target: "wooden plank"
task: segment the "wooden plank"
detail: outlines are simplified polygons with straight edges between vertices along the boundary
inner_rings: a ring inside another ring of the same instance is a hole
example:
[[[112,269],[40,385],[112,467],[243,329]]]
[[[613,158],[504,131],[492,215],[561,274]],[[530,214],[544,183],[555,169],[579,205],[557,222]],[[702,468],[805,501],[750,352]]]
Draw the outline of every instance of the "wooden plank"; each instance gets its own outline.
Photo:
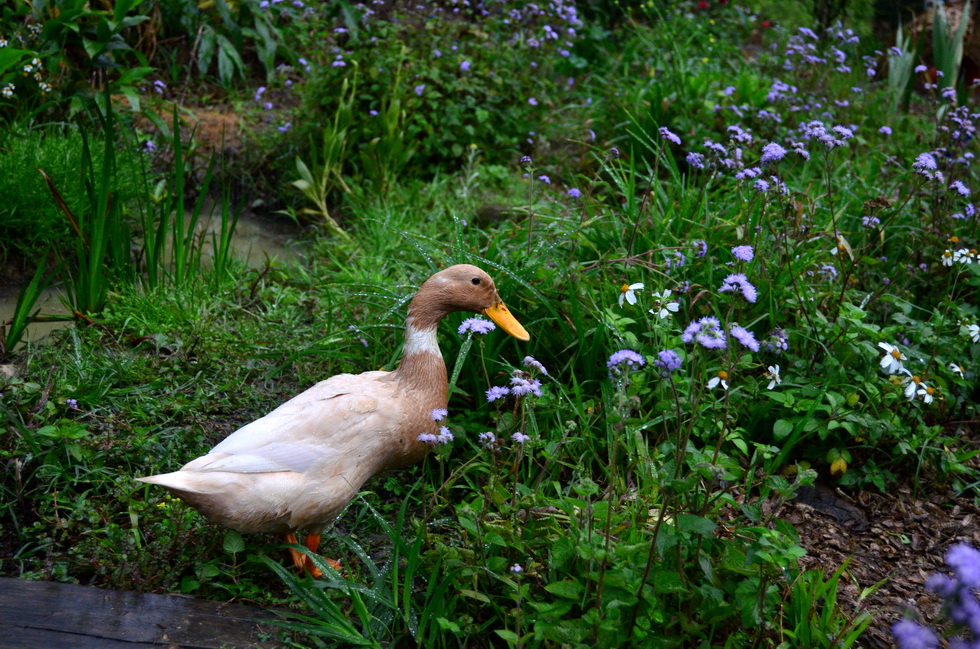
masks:
[[[30,649],[65,647],[81,649],[114,649],[123,647],[137,649],[178,646],[182,649],[220,649],[225,646],[246,649],[270,649],[281,646],[261,634],[275,634],[280,629],[260,623],[274,616],[262,609],[236,604],[226,604],[176,595],[160,595],[106,590],[69,584],[0,578],[0,637],[5,648]]]

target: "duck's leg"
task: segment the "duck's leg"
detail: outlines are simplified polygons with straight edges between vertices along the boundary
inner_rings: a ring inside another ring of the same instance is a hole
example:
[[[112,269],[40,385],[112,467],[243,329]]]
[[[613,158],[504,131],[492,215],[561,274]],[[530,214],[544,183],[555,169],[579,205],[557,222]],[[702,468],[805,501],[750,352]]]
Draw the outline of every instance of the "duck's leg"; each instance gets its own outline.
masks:
[[[306,547],[312,552],[316,552],[321,539],[321,534],[307,534],[306,539]],[[322,576],[322,572],[315,567],[311,559],[307,555],[305,566],[307,571],[315,578]],[[342,567],[339,561],[325,557],[325,561],[332,567],[339,572],[341,572]]]
[[[301,572],[305,569],[307,557],[299,551],[292,548],[287,548],[290,554],[296,568]],[[289,533],[285,535],[285,542],[291,544],[299,544],[299,541],[294,533]]]

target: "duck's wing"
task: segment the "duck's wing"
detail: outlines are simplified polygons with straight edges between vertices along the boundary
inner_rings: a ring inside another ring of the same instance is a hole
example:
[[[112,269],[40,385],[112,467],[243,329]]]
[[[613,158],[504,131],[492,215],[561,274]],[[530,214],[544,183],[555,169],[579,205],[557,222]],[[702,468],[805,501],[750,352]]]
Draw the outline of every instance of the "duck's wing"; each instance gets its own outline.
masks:
[[[358,375],[338,375],[316,385],[285,403],[269,414],[239,429],[212,449],[209,453],[185,465],[181,470],[199,472],[261,473],[285,471],[305,473],[313,467],[349,455],[356,446],[367,446],[371,437],[397,426],[402,406],[392,383],[377,380],[388,374],[383,372],[369,372]]]

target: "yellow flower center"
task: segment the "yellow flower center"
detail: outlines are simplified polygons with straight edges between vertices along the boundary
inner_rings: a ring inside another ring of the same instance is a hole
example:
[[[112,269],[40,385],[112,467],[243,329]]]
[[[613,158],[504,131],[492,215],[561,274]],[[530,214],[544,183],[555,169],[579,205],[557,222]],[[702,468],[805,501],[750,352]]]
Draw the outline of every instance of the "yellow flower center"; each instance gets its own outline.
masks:
[[[913,376],[912,378],[912,382],[916,384],[918,384],[922,381],[921,380],[919,376]]]
[[[629,291],[630,290],[629,285],[624,283],[621,287],[620,289],[622,293],[625,293]]]
[[[935,389],[932,387],[928,387],[927,386],[926,391],[930,396],[935,394]]]
[[[728,373],[725,371],[719,371],[718,373],[718,377],[722,380],[728,381]]]
[[[945,257],[948,258],[952,257],[952,255],[951,251],[948,250],[943,253],[944,258]]]
[[[896,359],[900,360],[902,359],[902,355],[899,350],[895,349],[893,349],[890,353],[890,355]]]

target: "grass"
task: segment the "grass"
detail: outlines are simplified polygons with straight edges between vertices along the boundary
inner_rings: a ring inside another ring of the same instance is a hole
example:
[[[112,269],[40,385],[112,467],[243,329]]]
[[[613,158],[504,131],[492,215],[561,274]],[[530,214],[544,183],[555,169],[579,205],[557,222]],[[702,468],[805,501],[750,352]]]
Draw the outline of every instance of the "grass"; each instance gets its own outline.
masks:
[[[248,269],[225,257],[220,272],[202,272],[182,221],[163,221],[154,241],[176,236],[176,259],[153,281],[114,282],[99,313],[17,358],[21,377],[0,380],[0,415],[11,433],[0,448],[13,470],[2,482],[6,574],[292,606],[284,623],[304,646],[855,646],[877,612],[845,609],[838,599],[846,568],[827,574],[802,567],[805,539],[769,511],[815,480],[854,490],[891,490],[909,475],[914,487],[977,499],[976,408],[978,260],[970,194],[977,182],[969,161],[974,116],[936,95],[914,96],[912,113],[900,113],[886,75],[869,76],[869,52],[843,34],[759,33],[743,11],[716,10],[690,20],[667,9],[618,37],[569,100],[589,116],[578,130],[599,129],[595,141],[573,138],[499,165],[500,154],[469,147],[459,169],[395,183],[383,173],[361,187],[335,157],[308,175],[316,212],[336,219],[349,237],[315,234],[305,263]],[[532,338],[527,345],[503,336],[455,333],[465,314],[450,315],[440,334],[453,381],[448,424],[456,438],[415,467],[373,480],[340,519],[323,552],[341,559],[349,573],[315,581],[284,569],[279,544],[216,529],[154,487],[137,486],[132,477],[175,468],[324,376],[396,365],[405,307],[418,284],[438,268],[463,262],[485,267]],[[184,211],[180,139],[175,139],[170,196],[162,218]],[[744,29],[768,44],[754,66],[735,66]],[[541,391],[489,399],[486,391],[531,382]],[[348,186],[341,196],[328,190],[338,177]],[[636,284],[633,304],[620,288]]]

